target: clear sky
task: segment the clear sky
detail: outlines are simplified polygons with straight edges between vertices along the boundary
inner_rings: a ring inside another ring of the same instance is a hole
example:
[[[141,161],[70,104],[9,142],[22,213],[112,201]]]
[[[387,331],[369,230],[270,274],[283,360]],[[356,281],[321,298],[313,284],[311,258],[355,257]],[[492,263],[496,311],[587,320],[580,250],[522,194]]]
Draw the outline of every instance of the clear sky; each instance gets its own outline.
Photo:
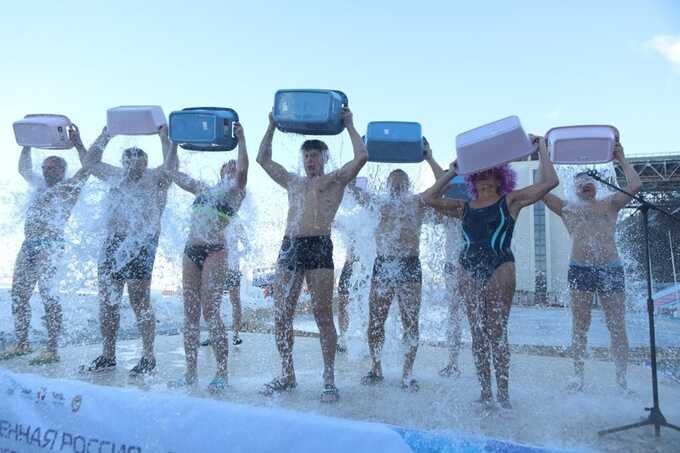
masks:
[[[627,1],[428,1],[322,2],[130,1],[118,0],[109,2],[77,1],[6,2],[0,17],[0,59],[3,68],[0,89],[0,143],[5,159],[0,167],[0,180],[15,179],[18,151],[10,124],[27,113],[64,113],[80,125],[85,142],[89,145],[104,124],[106,108],[123,104],[161,104],[167,113],[187,106],[214,105],[236,108],[242,119],[251,153],[254,157],[277,88],[336,88],[347,92],[360,131],[372,120],[410,120],[419,122],[443,165],[453,159],[455,134],[507,115],[518,114],[528,132],[543,133],[551,126],[588,123],[612,123],[619,128],[628,154],[680,151],[680,2],[669,0]],[[296,164],[298,139],[280,138],[275,144],[275,156],[290,166]],[[190,166],[214,168],[222,156],[190,156]],[[330,139],[331,146],[342,142],[343,153],[348,153],[348,138]],[[105,160],[117,161],[120,147],[106,153]],[[159,163],[160,152],[150,149],[153,163]],[[253,168],[255,182],[264,176],[259,168]]]

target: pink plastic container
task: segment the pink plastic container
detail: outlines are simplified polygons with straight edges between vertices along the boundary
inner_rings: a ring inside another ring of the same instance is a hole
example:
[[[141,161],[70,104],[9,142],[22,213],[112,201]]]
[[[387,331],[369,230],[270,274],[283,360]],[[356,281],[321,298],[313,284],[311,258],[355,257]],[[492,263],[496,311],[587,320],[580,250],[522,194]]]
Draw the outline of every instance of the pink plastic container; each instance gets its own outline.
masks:
[[[111,135],[150,135],[158,133],[160,127],[168,123],[161,106],[150,106],[121,106],[113,108],[107,110],[107,126],[108,130]]]
[[[459,134],[456,138],[457,159],[460,174],[471,174],[498,166],[502,164],[523,158],[535,151],[535,146],[523,129],[518,116],[511,116]]]
[[[69,137],[69,128],[72,124],[67,116],[55,114],[31,114],[25,116],[22,120],[16,121],[13,126],[16,142],[21,146],[27,146],[46,149],[68,149],[73,147]]]
[[[587,164],[606,163],[613,160],[614,148],[619,139],[619,132],[615,127],[608,125],[579,125],[551,128],[545,136],[548,149],[552,162],[556,164]]]

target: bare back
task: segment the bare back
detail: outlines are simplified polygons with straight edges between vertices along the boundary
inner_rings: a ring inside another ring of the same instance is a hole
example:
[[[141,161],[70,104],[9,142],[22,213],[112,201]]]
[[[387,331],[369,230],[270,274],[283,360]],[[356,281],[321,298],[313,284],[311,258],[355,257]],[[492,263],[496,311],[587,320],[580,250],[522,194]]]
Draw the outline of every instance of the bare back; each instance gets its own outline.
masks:
[[[619,256],[615,241],[615,233],[618,216],[618,211],[607,199],[590,202],[569,202],[562,209],[562,218],[572,240],[571,260],[589,264],[607,264],[618,260]]]
[[[287,186],[289,204],[286,229],[286,237],[300,237],[329,235],[331,231],[331,225],[342,201],[346,184],[339,180],[337,172],[333,172],[329,174],[311,178],[291,175]]]
[[[424,205],[419,195],[407,195],[400,197],[387,199],[379,205],[379,223],[375,231],[376,249],[377,256],[395,256],[402,257],[419,256],[419,249],[421,229],[424,215]]]

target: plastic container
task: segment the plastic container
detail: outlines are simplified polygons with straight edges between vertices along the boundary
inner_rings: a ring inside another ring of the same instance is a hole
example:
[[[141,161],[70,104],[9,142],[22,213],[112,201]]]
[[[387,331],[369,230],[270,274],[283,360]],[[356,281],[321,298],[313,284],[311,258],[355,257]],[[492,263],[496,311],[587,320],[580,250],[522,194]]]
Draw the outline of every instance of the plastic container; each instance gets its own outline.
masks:
[[[275,95],[273,111],[273,116],[279,130],[293,133],[317,135],[338,135],[344,128],[342,117],[342,108],[348,104],[347,96],[343,92],[335,90],[301,89],[289,89],[285,90],[278,90]]]
[[[470,200],[470,198],[465,181],[463,176],[457,175],[451,181],[448,188],[444,193],[444,196],[448,198],[457,199],[468,201]]]
[[[614,148],[619,139],[619,132],[615,127],[608,125],[578,125],[574,126],[557,127],[550,129],[545,136],[548,149],[552,162],[556,164],[587,164],[606,163],[612,161],[614,156]]]
[[[206,151],[229,151],[235,149],[238,143],[238,138],[234,135],[233,124],[239,121],[237,112],[231,108],[208,107],[194,107],[172,112],[169,118],[169,135],[171,140],[187,150]]]
[[[532,143],[527,134],[523,129],[518,116],[510,116],[460,134],[456,137],[457,160],[460,174],[472,174],[523,158],[535,151],[536,145]]]
[[[415,163],[422,162],[424,158],[422,129],[420,124],[416,122],[406,122],[387,121],[383,122],[369,122],[367,129],[367,133],[365,139],[368,155],[368,160],[372,162],[399,163]]]
[[[109,134],[114,135],[150,135],[158,133],[160,127],[167,124],[165,114],[160,106],[120,106],[107,110],[107,126]]]
[[[73,145],[70,140],[69,129],[72,123],[69,118],[63,115],[55,114],[29,114],[22,119],[13,123],[13,127],[16,141],[18,145],[47,149],[71,149]]]

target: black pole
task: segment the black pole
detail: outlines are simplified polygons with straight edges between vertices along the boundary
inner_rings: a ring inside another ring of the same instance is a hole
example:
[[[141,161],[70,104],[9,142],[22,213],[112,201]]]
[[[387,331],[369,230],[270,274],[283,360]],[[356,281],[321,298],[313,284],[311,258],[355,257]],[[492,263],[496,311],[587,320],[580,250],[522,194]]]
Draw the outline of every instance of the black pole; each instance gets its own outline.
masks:
[[[650,208],[662,213],[680,223],[680,219],[668,212],[648,202],[640,196],[631,194],[601,178],[597,172],[589,170],[588,174],[596,180],[606,185],[611,188],[623,193],[640,202],[639,209],[641,213],[645,251],[645,265],[647,285],[647,307],[649,328],[650,344],[650,353],[652,373],[652,382],[653,404],[652,408],[644,408],[650,413],[647,419],[640,422],[600,431],[597,433],[601,436],[638,427],[653,425],[656,437],[660,436],[660,429],[662,426],[680,431],[680,427],[671,424],[667,422],[660,409],[658,388],[654,312],[654,303],[652,291],[651,266],[651,258],[649,240],[648,213]]]

